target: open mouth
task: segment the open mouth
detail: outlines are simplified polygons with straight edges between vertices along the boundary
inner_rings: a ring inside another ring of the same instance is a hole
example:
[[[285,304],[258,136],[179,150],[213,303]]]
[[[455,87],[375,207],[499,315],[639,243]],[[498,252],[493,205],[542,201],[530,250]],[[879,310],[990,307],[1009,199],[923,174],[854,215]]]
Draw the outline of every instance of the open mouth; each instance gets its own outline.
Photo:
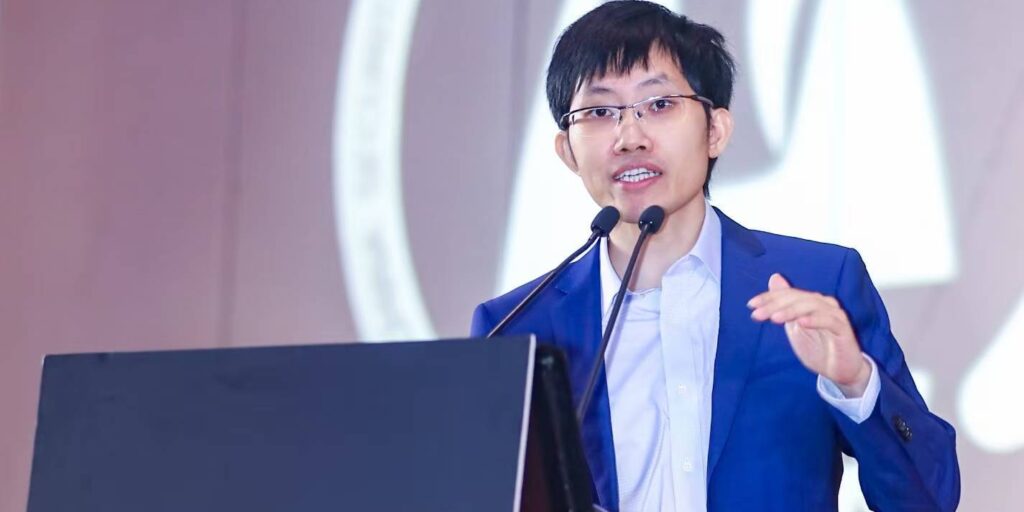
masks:
[[[640,166],[639,168],[629,169],[615,175],[613,179],[617,181],[629,183],[636,183],[659,176],[663,173],[651,170]]]

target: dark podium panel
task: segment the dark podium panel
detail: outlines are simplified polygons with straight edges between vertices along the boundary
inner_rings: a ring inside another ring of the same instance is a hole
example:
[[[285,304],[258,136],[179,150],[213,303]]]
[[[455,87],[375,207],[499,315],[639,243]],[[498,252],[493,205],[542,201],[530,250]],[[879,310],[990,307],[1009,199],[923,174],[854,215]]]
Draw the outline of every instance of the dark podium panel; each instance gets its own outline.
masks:
[[[48,356],[45,360],[28,512],[88,511],[484,511],[523,510],[590,510],[592,489],[575,426],[561,354],[547,347],[537,351],[532,337],[466,340]]]

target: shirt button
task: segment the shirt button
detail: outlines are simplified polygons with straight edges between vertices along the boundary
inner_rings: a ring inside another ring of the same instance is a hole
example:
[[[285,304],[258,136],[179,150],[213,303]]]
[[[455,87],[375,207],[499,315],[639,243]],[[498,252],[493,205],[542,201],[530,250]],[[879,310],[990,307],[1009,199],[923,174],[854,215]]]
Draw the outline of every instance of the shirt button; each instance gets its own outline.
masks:
[[[691,458],[687,457],[688,458],[684,458],[682,467],[685,472],[692,472],[694,468],[693,466],[693,462]]]
[[[677,393],[682,396],[686,395],[686,394],[688,390],[687,386],[682,384],[677,386]]]

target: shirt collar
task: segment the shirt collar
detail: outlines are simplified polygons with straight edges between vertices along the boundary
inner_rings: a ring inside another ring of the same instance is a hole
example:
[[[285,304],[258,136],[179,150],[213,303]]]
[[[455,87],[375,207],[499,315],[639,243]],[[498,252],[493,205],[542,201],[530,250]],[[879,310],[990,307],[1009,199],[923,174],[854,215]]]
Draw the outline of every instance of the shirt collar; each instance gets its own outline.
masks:
[[[705,213],[702,225],[696,241],[690,252],[679,259],[666,271],[666,276],[676,274],[684,271],[684,267],[680,264],[690,256],[694,257],[705,265],[719,284],[721,280],[721,256],[722,234],[721,221],[712,206],[705,199]],[[612,266],[608,255],[607,238],[603,238],[600,242],[600,275],[603,312],[607,312],[621,283],[621,279]]]

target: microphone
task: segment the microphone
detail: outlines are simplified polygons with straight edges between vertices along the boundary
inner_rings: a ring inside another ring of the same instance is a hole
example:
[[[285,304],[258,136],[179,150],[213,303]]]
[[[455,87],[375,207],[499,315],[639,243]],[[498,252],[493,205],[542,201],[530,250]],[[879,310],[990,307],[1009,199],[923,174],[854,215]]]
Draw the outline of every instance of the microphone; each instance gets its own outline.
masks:
[[[660,206],[652,205],[645,209],[641,214],[638,222],[640,233],[629,260],[618,291],[615,297],[609,320],[602,337],[601,343],[596,359],[593,364],[585,390],[577,409],[577,421],[582,425],[585,413],[593,394],[599,374],[603,367],[605,353],[630,281],[641,249],[648,236],[655,234],[660,228],[664,220],[665,212]]]
[[[534,300],[567,266],[581,254],[591,247],[599,238],[607,236],[618,222],[620,217],[619,211],[614,206],[606,206],[598,212],[591,224],[591,234],[586,243],[579,248],[563,261],[553,270],[525,297],[487,334],[485,338],[491,338],[498,334]]]

